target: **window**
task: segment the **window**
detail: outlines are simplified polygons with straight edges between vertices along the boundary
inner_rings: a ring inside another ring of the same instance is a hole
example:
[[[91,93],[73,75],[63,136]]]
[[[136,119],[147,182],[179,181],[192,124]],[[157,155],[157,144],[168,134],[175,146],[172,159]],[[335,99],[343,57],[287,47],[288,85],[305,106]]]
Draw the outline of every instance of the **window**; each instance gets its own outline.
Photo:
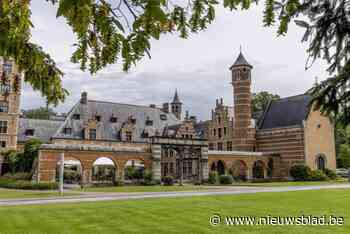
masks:
[[[7,132],[7,121],[0,121],[0,133],[6,134]]]
[[[99,122],[101,121],[101,116],[97,115],[96,114],[95,119],[98,123]]]
[[[214,148],[213,143],[209,143],[209,150],[214,150]]]
[[[317,169],[320,170],[325,170],[326,166],[325,164],[326,164],[325,160],[323,156],[318,156],[317,160],[316,164],[317,162]]]
[[[0,86],[0,90],[1,94],[8,93],[10,92],[10,84],[8,83],[3,84],[5,83],[1,83]]]
[[[131,142],[132,140],[132,132],[130,131],[126,131],[125,135],[126,137],[126,141]]]
[[[214,129],[213,132],[213,136],[216,136],[216,129]]]
[[[167,120],[167,115],[163,114],[161,114],[160,117],[160,119],[164,121]]]
[[[220,125],[221,123],[221,117],[219,115],[217,116],[218,122]]]
[[[6,75],[8,75],[12,73],[12,62],[8,61],[5,61],[3,65],[3,70]]]
[[[89,139],[96,139],[96,129],[90,129],[89,132]]]
[[[227,151],[232,151],[232,143],[233,142],[229,141],[227,143]]]
[[[222,129],[220,128],[218,128],[218,137],[221,138],[222,136]]]
[[[25,135],[28,136],[34,136],[34,134],[35,130],[33,129],[26,129],[25,131]]]
[[[74,114],[73,117],[74,120],[80,120],[80,114]]]
[[[224,127],[224,134],[226,137],[227,133],[227,129],[228,128]]]
[[[72,133],[72,128],[64,128],[63,133],[67,135],[71,135]]]
[[[175,163],[171,162],[169,168],[170,174],[173,174],[174,172],[174,164]]]
[[[6,141],[0,141],[0,144],[1,148],[6,148]]]
[[[8,103],[4,102],[0,102],[0,112],[5,113],[9,112],[8,111]]]
[[[110,119],[110,122],[115,123],[117,122],[117,118],[112,116]]]
[[[145,126],[153,126],[153,120],[147,119],[145,124],[147,125]]]
[[[217,146],[219,148],[216,150],[221,151],[223,150],[223,145],[220,141]]]

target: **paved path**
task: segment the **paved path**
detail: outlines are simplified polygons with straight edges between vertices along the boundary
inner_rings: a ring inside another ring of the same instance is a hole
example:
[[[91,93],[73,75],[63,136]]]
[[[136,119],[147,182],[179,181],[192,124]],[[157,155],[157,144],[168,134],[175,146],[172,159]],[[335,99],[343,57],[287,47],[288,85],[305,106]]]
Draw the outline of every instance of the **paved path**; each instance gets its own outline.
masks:
[[[0,200],[0,206],[30,205],[39,204],[67,203],[88,202],[102,201],[123,200],[133,199],[156,198],[179,197],[201,196],[214,195],[225,195],[246,194],[264,192],[281,192],[294,191],[309,190],[332,189],[350,189],[350,183],[345,185],[330,185],[308,186],[299,186],[277,187],[229,187],[224,189],[205,191],[191,191],[169,192],[152,192],[118,193],[86,193],[83,195],[60,197],[40,198],[22,199]]]

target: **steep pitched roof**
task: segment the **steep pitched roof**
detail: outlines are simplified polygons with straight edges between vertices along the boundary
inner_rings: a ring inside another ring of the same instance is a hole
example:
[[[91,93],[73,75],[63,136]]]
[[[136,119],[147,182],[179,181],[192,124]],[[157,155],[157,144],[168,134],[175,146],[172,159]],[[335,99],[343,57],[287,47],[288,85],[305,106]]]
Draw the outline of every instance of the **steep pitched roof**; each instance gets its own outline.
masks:
[[[232,66],[229,68],[231,69],[236,66],[248,66],[252,68],[252,65],[249,64],[242,53],[241,51],[240,53],[236,60]]]
[[[100,116],[100,120],[97,124],[97,130],[102,139],[109,140],[120,140],[120,130],[128,120],[131,117],[136,120],[135,125],[135,137],[134,141],[141,141],[142,134],[146,131],[152,135],[156,133],[162,134],[164,128],[168,125],[173,125],[181,123],[172,113],[164,113],[161,109],[153,107],[135,105],[109,102],[89,100],[88,99],[87,104],[77,103],[75,107],[70,112],[65,122],[57,132],[54,137],[61,138],[72,138],[81,139],[83,136],[83,130],[87,121],[95,118],[96,115]],[[72,128],[72,134],[68,135],[64,133],[63,128]],[[80,114],[80,119],[75,119],[73,118],[75,114]],[[111,117],[117,118],[116,122],[111,122]],[[152,126],[147,126],[146,122],[152,121]]]
[[[175,91],[174,97],[172,103],[181,103],[179,98],[178,95],[177,88]]]
[[[261,119],[259,129],[266,129],[284,127],[293,126],[297,125],[301,126],[304,120],[306,119],[309,112],[309,105],[311,98],[309,95],[304,94],[300,95],[284,98],[277,100],[271,101]]]
[[[63,123],[63,121],[50,120],[34,119],[20,118],[19,120],[18,135],[17,133],[18,139],[18,141],[23,142],[28,140],[32,138],[36,138],[44,142],[49,142],[51,138],[56,132],[58,129]],[[26,133],[27,130],[34,130],[34,135],[32,136],[27,136]]]

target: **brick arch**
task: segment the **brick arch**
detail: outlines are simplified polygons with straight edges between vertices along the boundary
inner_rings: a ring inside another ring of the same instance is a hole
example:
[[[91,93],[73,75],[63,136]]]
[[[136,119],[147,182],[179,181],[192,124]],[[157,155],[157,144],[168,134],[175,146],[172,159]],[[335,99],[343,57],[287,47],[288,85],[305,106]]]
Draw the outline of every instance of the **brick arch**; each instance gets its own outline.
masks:
[[[244,160],[240,159],[235,159],[237,160],[233,160],[232,162],[229,170],[232,170],[230,171],[235,180],[247,180],[247,179],[249,172],[248,173],[249,168],[247,164]]]

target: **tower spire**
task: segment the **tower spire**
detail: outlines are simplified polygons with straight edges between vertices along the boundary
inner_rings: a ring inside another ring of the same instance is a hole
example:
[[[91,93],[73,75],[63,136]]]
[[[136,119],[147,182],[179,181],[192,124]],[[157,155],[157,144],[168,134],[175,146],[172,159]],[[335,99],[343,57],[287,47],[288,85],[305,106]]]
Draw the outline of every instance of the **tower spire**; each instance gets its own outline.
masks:
[[[174,97],[172,103],[181,103],[179,98],[178,95],[177,88],[175,91]]]

